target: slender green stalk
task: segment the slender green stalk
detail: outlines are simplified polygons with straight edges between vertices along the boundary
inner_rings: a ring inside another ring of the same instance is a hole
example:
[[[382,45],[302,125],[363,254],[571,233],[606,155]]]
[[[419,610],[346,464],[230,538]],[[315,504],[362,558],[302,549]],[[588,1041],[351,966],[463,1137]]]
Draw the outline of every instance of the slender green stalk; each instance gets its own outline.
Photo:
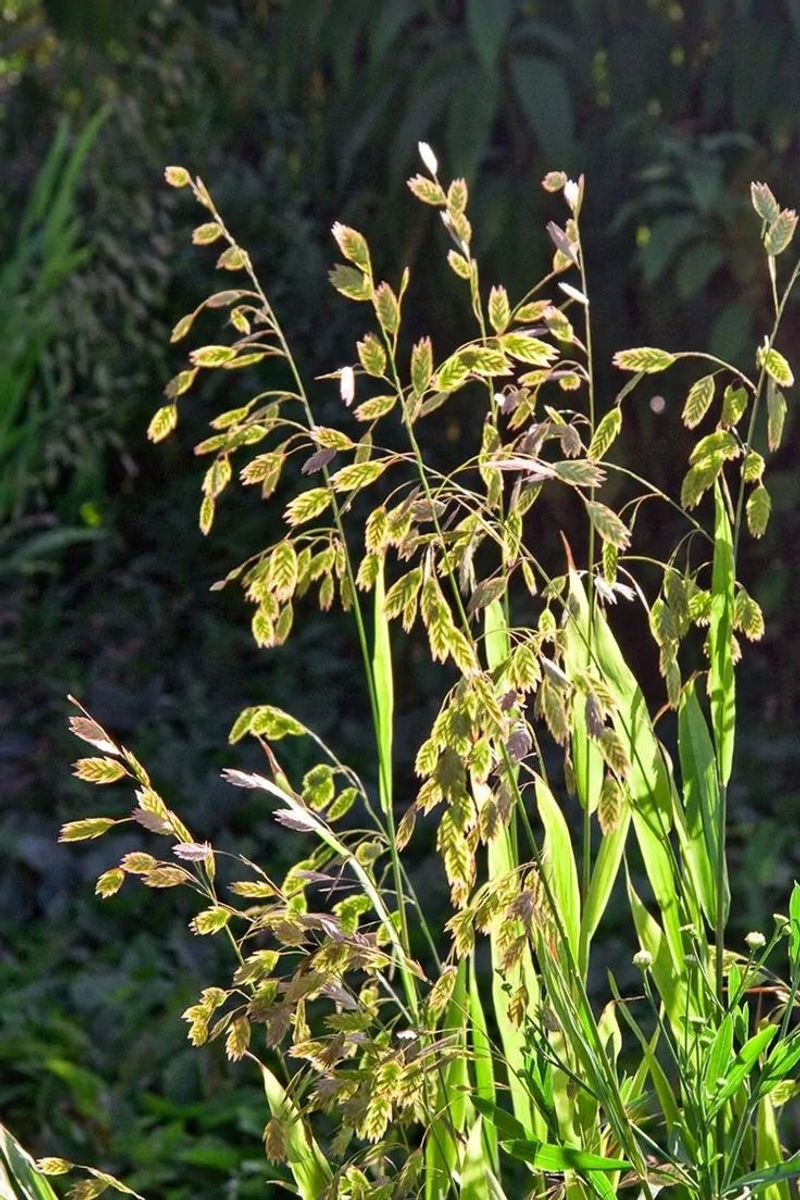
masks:
[[[345,534],[338,498],[330,487],[330,474],[325,466],[322,474],[331,492],[333,516],[344,554],[352,606],[367,687],[377,752],[382,806],[388,825],[389,845],[400,926],[401,939],[405,954],[410,954],[410,945],[403,875],[400,867],[392,801],[392,767],[390,755],[387,760],[387,741],[385,723],[381,710],[375,672],[375,661],[371,655],[354,572]],[[315,422],[303,380],[282,328],[253,268],[248,255],[245,255],[245,268],[278,340],[293,378],[306,419],[309,432],[313,432]],[[216,207],[212,205],[211,210],[230,246],[237,246],[236,242],[227,229]],[[416,982],[409,976],[405,985],[416,994]]]
[[[594,365],[592,343],[592,328],[590,312],[588,284],[583,246],[580,236],[579,214],[577,206],[574,217],[578,242],[578,265],[581,283],[581,291],[585,299],[584,310],[584,331],[588,397],[589,439],[593,436],[596,426]],[[589,754],[587,760],[587,788],[586,803],[583,813],[582,896],[584,906],[589,892],[591,877],[591,814],[590,807],[592,762]],[[594,630],[595,585],[594,581],[596,544],[595,524],[589,519],[588,526],[587,589],[589,608],[588,643],[587,652],[591,662]],[[593,485],[590,489],[590,501],[595,502],[596,490]],[[583,196],[579,195],[578,206]],[[584,190],[581,184],[580,193]]]

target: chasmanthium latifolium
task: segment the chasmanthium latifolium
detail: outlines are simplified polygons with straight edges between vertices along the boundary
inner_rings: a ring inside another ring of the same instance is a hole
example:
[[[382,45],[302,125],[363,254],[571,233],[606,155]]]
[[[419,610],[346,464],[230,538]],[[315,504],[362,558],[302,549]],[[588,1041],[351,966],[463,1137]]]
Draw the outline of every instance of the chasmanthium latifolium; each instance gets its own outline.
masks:
[[[157,793],[138,759],[83,710],[71,728],[98,752],[75,764],[80,779],[125,786],[102,815],[66,824],[63,841],[95,838],[133,820],[149,837],[100,876],[96,890],[106,899],[133,877],[154,888],[189,887],[198,897],[192,931],[229,940],[233,979],[212,981],[184,1015],[193,1044],[222,1039],[230,1060],[247,1059],[263,1076],[268,1114],[263,1142],[275,1177],[302,1197],[513,1198],[564,1190],[571,1197],[671,1193],[707,1199],[766,1191],[769,1200],[786,1200],[800,1163],[782,1148],[780,1120],[795,1092],[800,1046],[792,1017],[800,968],[800,891],[770,934],[756,931],[740,949],[724,944],[730,896],[725,856],[727,790],[732,768],[739,641],[763,636],[762,610],[735,574],[740,537],[763,535],[771,510],[763,453],[780,445],[793,371],[779,346],[780,321],[799,269],[783,266],[797,220],[762,183],[753,186],[775,316],[747,372],[703,352],[640,347],[615,354],[621,385],[613,398],[596,395],[590,298],[581,239],[584,182],[551,172],[553,269],[521,298],[482,278],[473,251],[466,182],[442,180],[433,150],[420,146],[423,169],[408,186],[441,219],[443,252],[463,287],[466,340],[456,348],[405,337],[408,270],[393,284],[377,277],[365,235],[337,222],[331,284],[363,314],[364,332],[350,360],[306,388],[265,289],[202,181],[173,166],[166,181],[191,193],[205,212],[192,240],[213,247],[225,283],[174,326],[180,344],[207,308],[224,315],[219,342],[192,349],[149,427],[154,442],[177,429],[180,409],[209,372],[269,369],[270,388],[216,416],[195,453],[206,457],[199,525],[208,534],[236,477],[284,514],[279,539],[230,571],[252,606],[253,637],[265,649],[285,643],[296,622],[338,605],[351,614],[374,731],[376,793],[299,719],[267,703],[255,703],[236,718],[229,741],[256,738],[264,752],[261,772],[224,771],[230,785],[262,791],[278,822],[303,834],[303,858],[281,879],[265,864],[222,857]],[[682,420],[696,434],[679,497],[667,496],[613,456],[628,406],[639,402],[642,381],[682,360],[693,373]],[[415,758],[418,792],[410,803],[394,792],[392,655],[420,623],[444,683],[435,719]],[[666,748],[613,629],[639,617],[651,630],[677,738]],[[628,955],[609,976],[605,1006],[586,994],[591,955],[615,884],[626,894],[632,922]],[[435,836],[452,908],[442,929],[403,864],[403,850],[413,836]],[[649,504],[668,506],[679,530],[676,545],[659,565],[637,541],[637,517]],[[434,454],[447,404],[462,391],[471,404],[460,465],[446,473]],[[580,555],[553,537],[551,499],[558,489],[586,525]],[[282,741],[308,737],[319,760],[301,779],[286,774]],[[623,997],[615,977],[634,957],[642,982]],[[338,390],[339,420],[322,426],[319,399]]]

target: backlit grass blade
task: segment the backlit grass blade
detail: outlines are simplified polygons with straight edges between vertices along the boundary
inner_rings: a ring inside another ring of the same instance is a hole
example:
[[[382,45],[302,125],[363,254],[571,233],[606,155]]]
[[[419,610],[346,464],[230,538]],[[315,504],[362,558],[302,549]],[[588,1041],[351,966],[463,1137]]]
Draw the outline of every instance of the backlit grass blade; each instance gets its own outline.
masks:
[[[698,892],[705,916],[712,928],[716,920],[717,906],[716,866],[720,851],[719,843],[721,814],[720,793],[714,746],[696,694],[695,684],[692,680],[684,689],[679,710],[679,750],[683,788],[685,823],[688,840],[685,852],[696,880]],[[727,874],[725,870],[723,879],[726,915],[729,904]]]
[[[507,1144],[507,1148],[512,1156],[527,1162],[536,1169],[551,1173],[562,1173],[573,1170],[583,1173],[590,1171],[615,1171],[629,1169],[631,1165],[627,1160],[607,1158],[578,1148],[528,1141],[515,1141]]]
[[[723,1196],[746,1196],[758,1194],[780,1182],[800,1177],[800,1154],[796,1154],[784,1162],[777,1162],[773,1165],[767,1166],[739,1178],[730,1183],[723,1192]]]
[[[670,852],[665,836],[645,817],[634,810],[632,818],[642,857],[653,894],[659,907],[666,937],[666,947],[672,960],[673,970],[679,976],[685,975],[685,957],[681,930],[682,918],[674,858]]]
[[[709,1108],[709,1116],[715,1115],[726,1101],[733,1097],[754,1069],[759,1058],[769,1045],[778,1031],[778,1026],[774,1024],[766,1024],[747,1040],[730,1064]]]
[[[581,921],[579,953],[578,959],[580,969],[585,974],[588,966],[589,952],[592,938],[601,920],[617,878],[624,851],[631,819],[630,811],[626,809],[621,818],[618,828],[603,837],[594,863]]]
[[[389,624],[384,607],[385,594],[384,565],[381,558],[377,574],[374,591],[374,633],[373,666],[377,710],[379,767],[379,790],[382,810],[386,816],[391,815],[392,795],[392,759],[394,692]]]
[[[663,751],[655,735],[644,697],[636,679],[628,666],[603,613],[597,608],[594,615],[592,634],[592,668],[599,671],[614,697],[617,708],[613,715],[613,723],[625,749],[630,765],[625,775],[633,806],[633,822],[652,889],[660,908],[669,945],[676,967],[683,961],[683,942],[675,870],[666,845],[672,819],[673,807],[672,783]],[[568,640],[577,639],[580,644],[589,644],[589,606],[582,582],[575,568],[570,566],[570,586],[566,632]]]
[[[507,1070],[507,1078],[514,1114],[524,1127],[535,1133],[539,1132],[530,1095],[521,1078],[525,1068],[525,1033],[508,1019],[509,996],[506,985],[514,989],[524,981],[528,988],[530,999],[535,1000],[531,992],[535,978],[530,954],[526,951],[521,965],[516,965],[506,977],[501,973],[502,951],[497,932],[489,934],[492,971],[492,998],[494,1013]],[[485,650],[489,669],[501,666],[508,659],[509,643],[506,618],[501,602],[495,601],[486,608],[484,616]],[[500,878],[518,866],[514,820],[513,815],[511,822],[490,839],[487,848],[488,876],[490,880]]]
[[[649,1041],[645,1036],[629,1010],[629,1005],[622,1000],[614,976],[609,972],[609,985],[618,1007],[619,1013],[639,1044],[642,1054],[642,1059],[631,1084],[631,1098],[634,1103],[638,1100],[647,1075],[651,1077],[666,1128],[669,1133],[680,1121],[680,1111],[669,1081],[657,1055],[658,1044],[661,1034],[658,1027]]]
[[[549,1073],[552,1095],[552,1104],[557,1120],[558,1139],[568,1144],[573,1144],[579,1137],[579,1129],[580,1115],[577,1104],[574,1083],[565,1071],[556,1066],[552,1066]],[[560,1032],[552,1032],[549,1036],[550,1045],[560,1060],[570,1062],[570,1041]]]
[[[604,774],[604,762],[597,743],[588,736],[584,704],[578,703],[573,706],[572,717],[571,742],[572,759],[576,790],[583,809],[591,813],[596,810]],[[579,674],[589,668],[591,658],[588,625],[585,638],[572,620],[568,618],[564,662],[565,670],[570,679],[577,678]]]
[[[317,1143],[308,1131],[301,1115],[276,1076],[264,1064],[259,1064],[268,1105],[272,1116],[281,1121],[285,1128],[288,1163],[302,1200],[318,1200],[331,1181],[332,1173]]]
[[[455,1041],[457,1052],[439,1071],[435,1100],[432,1106],[435,1114],[428,1128],[425,1144],[425,1200],[443,1200],[451,1191],[451,1181],[460,1161],[461,1143],[459,1136],[465,1128],[469,1103],[467,1028],[469,1009],[467,990],[467,963],[463,959],[459,964],[454,990],[444,1015],[439,1033],[451,1042]]]
[[[686,1018],[692,1014],[687,1005],[687,988],[685,972],[676,973],[665,932],[647,910],[634,888],[629,878],[627,882],[629,902],[640,946],[652,956],[652,973],[661,998],[674,1030],[682,1036],[686,1029]]]
[[[461,1174],[460,1200],[490,1200],[491,1194],[484,1156],[484,1146],[485,1138],[482,1119],[479,1115],[474,1122],[467,1142]]]
[[[759,1102],[756,1117],[756,1167],[763,1169],[768,1169],[775,1164],[780,1164],[783,1156],[778,1130],[775,1109],[768,1095]],[[791,1200],[792,1193],[787,1180],[783,1179],[769,1184],[763,1190],[764,1200]]]
[[[712,578],[712,598],[709,635],[710,660],[709,687],[713,732],[720,778],[723,785],[727,785],[732,769],[735,729],[735,677],[732,648],[734,592],[734,569],[732,533],[721,489],[718,483],[715,489],[715,517],[714,554]]]
[[[543,856],[544,866],[566,935],[573,958],[577,961],[580,925],[580,892],[577,869],[569,829],[563,815],[550,790],[542,779],[536,779],[535,790],[538,812],[544,828]]]
[[[57,1196],[46,1177],[36,1170],[33,1160],[4,1125],[0,1125],[0,1200],[58,1200]]]
[[[480,992],[475,963],[474,952],[469,959],[469,1025],[471,1034],[475,1091],[478,1098],[493,1105],[496,1103],[496,1091],[493,1054]],[[495,1172],[499,1171],[498,1149],[496,1132],[491,1124],[483,1124],[482,1133],[484,1149]]]

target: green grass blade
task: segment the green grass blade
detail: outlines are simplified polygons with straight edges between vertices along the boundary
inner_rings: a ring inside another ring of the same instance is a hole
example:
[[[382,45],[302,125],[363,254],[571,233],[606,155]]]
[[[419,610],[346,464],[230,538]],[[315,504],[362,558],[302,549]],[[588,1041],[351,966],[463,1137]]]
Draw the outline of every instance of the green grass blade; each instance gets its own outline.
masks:
[[[759,1103],[756,1116],[756,1166],[762,1170],[767,1170],[782,1162],[783,1156],[778,1130],[775,1109],[769,1097],[764,1097]],[[791,1191],[785,1178],[781,1180],[769,1183],[764,1189],[765,1200],[791,1200]]]
[[[540,779],[536,779],[535,790],[538,812],[544,828],[543,857],[543,867],[552,891],[573,957],[577,961],[581,917],[580,908],[580,891],[577,868],[573,851],[570,832],[561,810],[547,785]]]
[[[629,1169],[631,1165],[627,1160],[607,1158],[576,1148],[529,1141],[515,1141],[507,1144],[507,1149],[512,1156],[527,1162],[536,1169],[552,1173],[563,1173],[567,1171],[616,1171]]]
[[[656,831],[648,819],[634,811],[633,823],[650,885],[661,913],[668,951],[671,957],[674,971],[680,976],[685,975],[685,958],[681,928],[682,923],[677,882],[674,861],[663,836]]]
[[[778,1030],[778,1025],[768,1024],[760,1029],[744,1044],[728,1067],[722,1085],[716,1093],[713,1102],[708,1109],[710,1117],[720,1110],[723,1104],[733,1096],[753,1070],[760,1056],[772,1040]]]
[[[492,1050],[475,967],[474,953],[469,960],[469,1024],[472,1043],[473,1065],[475,1080],[475,1094],[481,1100],[492,1105],[496,1104],[496,1088]],[[484,1149],[495,1172],[499,1170],[497,1135],[492,1125],[482,1125]]]
[[[374,635],[373,668],[377,708],[379,769],[379,787],[381,807],[385,815],[391,815],[392,795],[392,757],[394,700],[393,677],[389,624],[384,608],[385,594],[384,565],[381,559],[374,588]]]
[[[584,703],[573,705],[571,737],[572,758],[576,789],[582,808],[591,813],[596,810],[605,770],[602,755],[596,743],[589,737],[586,724]],[[567,621],[564,663],[566,672],[571,680],[590,666],[590,646],[587,624],[586,637],[582,636],[584,632],[574,621]]]
[[[485,1138],[482,1119],[479,1115],[475,1120],[469,1135],[462,1165],[460,1194],[461,1200],[490,1200],[491,1195],[484,1157],[484,1146]]]
[[[735,729],[735,677],[732,649],[732,638],[734,595],[734,569],[732,533],[721,490],[718,484],[715,489],[715,526],[712,583],[712,599],[709,634],[710,659],[709,686],[713,733],[720,779],[725,786],[730,779],[733,757]]]
[[[657,1027],[649,1042],[629,1011],[629,1005],[622,1000],[614,977],[609,973],[609,984],[620,1014],[638,1042],[643,1057],[634,1077],[631,1099],[636,1100],[642,1089],[647,1075],[651,1077],[667,1132],[671,1132],[676,1126],[681,1124],[681,1114],[667,1076],[657,1057],[657,1049],[661,1031]]]
[[[507,660],[510,648],[507,622],[504,609],[501,601],[495,600],[486,607],[484,614],[484,645],[488,665],[491,670],[500,666]]]
[[[674,866],[667,847],[667,836],[671,826],[673,810],[673,786],[663,750],[655,735],[643,694],[623,655],[603,613],[597,608],[594,617],[592,639],[592,668],[599,671],[614,695],[617,707],[612,720],[625,748],[630,764],[626,777],[633,807],[633,823],[653,892],[660,907],[670,950],[677,968],[684,958],[677,885]],[[578,573],[570,568],[569,618],[566,623],[567,638],[576,638],[587,645],[589,634],[589,611],[586,593]]]
[[[719,1080],[723,1078],[730,1062],[733,1048],[734,1032],[734,1023],[732,1013],[728,1013],[722,1020],[708,1052],[708,1057],[704,1075],[707,1093],[710,1097],[716,1092]]]
[[[581,921],[579,955],[579,968],[585,973],[588,966],[589,951],[592,939],[600,923],[618,875],[624,851],[631,819],[630,811],[626,809],[623,815],[618,828],[603,837],[594,863]]]
[[[600,671],[614,695],[618,709],[614,717],[614,724],[626,750],[631,764],[628,774],[632,796],[641,812],[656,818],[654,826],[668,828],[671,812],[670,782],[662,750],[654,732],[643,694],[625,659],[602,611],[598,608],[594,613],[592,669]],[[581,644],[589,644],[589,607],[584,587],[577,572],[573,568],[570,572],[569,617],[566,624],[567,638],[577,638]]]
[[[532,1003],[537,997],[532,993],[535,983],[533,964],[529,953],[524,954],[522,964],[514,967],[509,976],[505,977],[501,974],[502,953],[497,933],[489,934],[492,970],[492,1001],[495,1019],[507,1069],[507,1078],[514,1114],[525,1129],[535,1133],[539,1132],[529,1093],[521,1078],[525,1068],[525,1033],[508,1019],[509,995],[504,987],[509,983],[513,991],[524,979]],[[490,670],[499,667],[507,660],[509,651],[508,629],[504,610],[500,601],[495,601],[484,610],[485,651]],[[487,849],[488,879],[496,879],[515,869],[518,863],[513,817],[508,826],[503,828],[489,841]]]
[[[425,1200],[443,1200],[451,1190],[452,1177],[459,1164],[461,1145],[458,1135],[464,1130],[470,1105],[467,1045],[467,1026],[469,1011],[467,988],[467,964],[463,959],[459,964],[454,990],[442,1020],[440,1035],[451,1041],[455,1039],[460,1052],[441,1069],[436,1088],[435,1115],[427,1130],[425,1144]]]
[[[302,1200],[318,1200],[332,1179],[332,1173],[315,1140],[308,1131],[300,1113],[275,1075],[264,1064],[260,1064],[268,1106],[272,1115],[287,1125],[287,1151],[289,1166]]]
[[[748,1195],[757,1193],[773,1186],[777,1183],[800,1177],[800,1154],[796,1154],[784,1162],[780,1162],[760,1169],[747,1175],[743,1176],[729,1184],[724,1190],[723,1195]]]
[[[685,824],[688,840],[684,850],[689,867],[695,878],[698,895],[705,915],[712,929],[716,920],[717,908],[716,865],[718,861],[721,814],[721,801],[714,747],[696,692],[695,684],[692,680],[684,689],[679,710],[679,751],[683,788]],[[725,912],[729,906],[727,869],[724,874]]]
[[[5,1126],[0,1125],[0,1200],[58,1200],[57,1196],[46,1177],[38,1172],[30,1155],[24,1150]]]
[[[629,902],[641,948],[649,952],[653,959],[651,970],[663,1004],[674,1030],[682,1037],[686,1028],[686,1017],[692,1015],[692,1010],[687,1008],[687,989],[685,968],[678,974],[675,969],[665,932],[647,910],[628,877],[627,883]]]

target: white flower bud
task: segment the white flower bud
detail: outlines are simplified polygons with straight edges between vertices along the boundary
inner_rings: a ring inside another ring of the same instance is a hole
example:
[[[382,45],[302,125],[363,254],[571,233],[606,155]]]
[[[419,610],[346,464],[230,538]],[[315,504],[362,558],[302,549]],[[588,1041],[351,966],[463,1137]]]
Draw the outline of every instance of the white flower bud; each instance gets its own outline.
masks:
[[[746,935],[745,942],[749,949],[754,951],[763,948],[766,943],[766,939],[763,933],[756,931],[752,931]]]
[[[563,193],[567,203],[572,211],[576,211],[575,210],[580,198],[580,190],[579,186],[575,181],[568,179],[563,188]]]
[[[438,161],[430,145],[427,142],[421,141],[417,144],[420,156],[424,165],[431,174],[435,176],[438,170]]]
[[[355,394],[355,378],[352,366],[346,366],[341,369],[340,374],[340,395],[342,400],[348,408],[352,404]]]
[[[652,966],[653,959],[652,955],[649,951],[642,949],[633,956],[633,964],[643,971],[648,969]]]

